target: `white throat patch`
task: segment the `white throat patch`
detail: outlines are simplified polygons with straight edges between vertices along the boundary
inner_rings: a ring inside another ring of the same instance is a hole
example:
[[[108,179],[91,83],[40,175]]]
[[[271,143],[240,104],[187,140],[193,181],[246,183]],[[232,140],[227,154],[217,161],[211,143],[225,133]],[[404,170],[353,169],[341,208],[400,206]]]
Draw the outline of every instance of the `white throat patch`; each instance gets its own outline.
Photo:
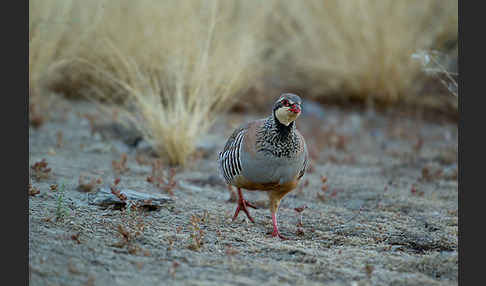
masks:
[[[289,110],[291,108],[287,107],[281,107],[276,110],[275,114],[278,121],[286,126],[287,126],[294,121],[295,121],[300,114],[301,113],[295,113]]]

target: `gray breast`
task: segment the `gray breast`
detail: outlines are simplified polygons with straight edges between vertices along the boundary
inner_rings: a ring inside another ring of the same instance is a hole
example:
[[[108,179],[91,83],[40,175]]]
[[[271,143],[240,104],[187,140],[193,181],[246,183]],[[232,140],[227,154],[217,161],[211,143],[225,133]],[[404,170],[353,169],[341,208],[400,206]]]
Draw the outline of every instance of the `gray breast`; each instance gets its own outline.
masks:
[[[271,153],[261,152],[257,152],[255,156],[251,156],[245,152],[241,152],[240,155],[242,167],[242,175],[249,180],[256,183],[270,183],[279,182],[280,184],[288,182],[296,178],[301,170],[304,163],[304,156],[303,152],[292,158],[284,157],[274,157]]]

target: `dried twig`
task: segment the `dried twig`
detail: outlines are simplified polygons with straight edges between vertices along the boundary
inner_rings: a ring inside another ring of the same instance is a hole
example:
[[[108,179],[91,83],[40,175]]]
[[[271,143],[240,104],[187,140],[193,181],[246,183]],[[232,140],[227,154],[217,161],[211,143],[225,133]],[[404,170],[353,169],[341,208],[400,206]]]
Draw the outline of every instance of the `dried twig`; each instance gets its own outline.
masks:
[[[97,179],[93,178],[91,180],[87,181],[85,180],[85,176],[81,174],[78,180],[78,190],[85,192],[91,192],[96,186],[101,184],[102,183],[102,179],[100,178]]]
[[[177,183],[174,178],[176,174],[176,168],[170,168],[168,172],[164,172],[163,165],[161,160],[157,159],[152,162],[152,170],[151,175],[147,177],[147,182],[152,183],[160,189],[166,191],[169,195],[174,196],[174,192],[172,191],[175,187]]]
[[[40,190],[39,192],[38,188],[33,187],[29,182],[28,187],[28,195],[30,196],[34,196],[40,193]]]
[[[47,163],[45,158],[44,157],[41,161],[37,162],[33,165],[31,167],[34,176],[37,180],[46,179],[48,178],[51,171],[51,168],[48,168],[48,163]]]
[[[123,153],[121,157],[120,161],[113,160],[112,162],[112,166],[114,170],[117,174],[121,174],[126,172],[130,169],[126,166],[127,158],[127,154],[125,153]]]
[[[126,202],[127,198],[126,195],[125,195],[118,190],[116,186],[117,186],[120,181],[120,180],[118,177],[116,180],[115,178],[114,184],[110,187],[111,191],[111,193],[115,195],[117,197],[123,202]]]

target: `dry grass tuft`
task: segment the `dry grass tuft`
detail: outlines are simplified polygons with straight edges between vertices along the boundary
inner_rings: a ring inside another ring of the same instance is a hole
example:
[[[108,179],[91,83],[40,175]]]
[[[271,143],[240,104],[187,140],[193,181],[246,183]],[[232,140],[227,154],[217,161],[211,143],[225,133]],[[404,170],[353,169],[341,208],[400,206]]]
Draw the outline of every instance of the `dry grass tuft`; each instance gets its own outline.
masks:
[[[257,44],[265,11],[257,1],[238,2],[218,1],[191,2],[151,1],[140,2],[124,0],[120,1],[89,2],[78,8],[82,11],[93,9],[100,13],[99,20],[80,33],[82,39],[76,40],[77,48],[58,60],[48,56],[43,59],[51,64],[49,86],[66,94],[78,93],[100,101],[117,104],[121,114],[120,119],[132,121],[158,154],[167,158],[172,165],[184,165],[189,155],[193,153],[199,136],[208,130],[217,115],[230,107],[237,95],[250,88],[257,73],[255,67],[260,49]],[[58,6],[50,1],[53,10]],[[56,47],[62,46],[54,43]]]
[[[195,5],[191,3],[165,4],[161,8],[168,12],[164,15],[154,15],[150,17],[160,24],[160,33],[165,36],[153,42],[154,47],[148,50],[160,51],[147,60],[146,70],[132,62],[125,69],[133,71],[130,77],[131,84],[122,85],[127,92],[134,111],[130,113],[132,120],[159,155],[167,157],[172,165],[184,165],[188,156],[194,152],[198,137],[207,131],[218,113],[228,108],[235,95],[250,86],[251,68],[257,53],[254,35],[244,16],[236,14],[242,7],[224,2],[211,1],[205,4]],[[166,23],[178,23],[179,19],[187,19],[183,23],[173,26]],[[130,62],[121,58],[121,62]],[[151,24],[144,29],[151,29]],[[159,64],[154,66],[151,62]]]
[[[100,8],[103,2],[92,0],[83,1],[65,0],[34,0],[29,2],[29,115],[31,123],[34,127],[38,127],[45,122],[47,111],[54,101],[52,97],[47,95],[48,91],[49,83],[56,74],[54,71],[56,66],[66,58],[75,56],[79,53],[80,45],[87,40],[91,30],[100,18]]]
[[[442,47],[457,39],[458,16],[457,1],[421,1],[417,0],[405,1],[385,1],[377,0],[343,1],[335,0],[327,1],[312,0],[308,1],[289,1],[281,2],[271,22],[275,29],[284,31],[270,34],[270,39],[281,49],[273,51],[273,59],[277,62],[274,71],[283,70],[282,78],[288,79],[287,86],[292,86],[306,90],[310,96],[336,96],[342,98],[366,99],[373,98],[385,102],[395,102],[413,95],[421,86],[421,68],[419,64],[411,60],[411,56],[417,49],[429,49],[435,47]]]

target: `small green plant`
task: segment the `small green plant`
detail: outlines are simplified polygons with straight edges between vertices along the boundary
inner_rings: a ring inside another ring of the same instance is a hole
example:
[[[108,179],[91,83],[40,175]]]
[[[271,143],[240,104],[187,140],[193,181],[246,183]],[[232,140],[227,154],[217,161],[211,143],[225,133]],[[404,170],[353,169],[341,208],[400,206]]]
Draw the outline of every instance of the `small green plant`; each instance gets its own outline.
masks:
[[[55,188],[51,188],[53,191],[57,193],[56,215],[56,221],[59,221],[64,219],[69,213],[64,201],[65,191],[65,186],[63,183],[60,189]]]

